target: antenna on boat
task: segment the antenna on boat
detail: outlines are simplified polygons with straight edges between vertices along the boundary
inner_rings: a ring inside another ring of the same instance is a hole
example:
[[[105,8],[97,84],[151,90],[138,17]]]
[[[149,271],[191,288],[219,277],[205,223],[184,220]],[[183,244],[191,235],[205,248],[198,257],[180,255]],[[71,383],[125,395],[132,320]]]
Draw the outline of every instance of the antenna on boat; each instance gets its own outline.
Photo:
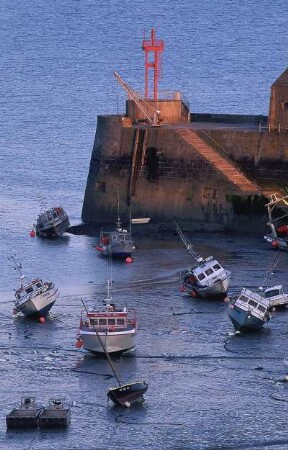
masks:
[[[112,300],[110,293],[112,286],[112,258],[111,251],[109,251],[108,259],[109,271],[107,279],[107,296],[106,300]]]
[[[6,258],[11,261],[12,261],[13,265],[13,269],[18,271],[20,275],[21,278],[25,278],[24,277],[22,270],[22,266],[20,262],[20,261],[17,260],[15,255],[11,255]]]
[[[194,259],[198,260],[198,258],[201,258],[202,261],[202,259],[201,255],[197,254],[193,249],[193,247],[191,243],[187,237],[184,234],[177,223],[175,222],[174,224],[179,236],[184,244],[189,253],[191,254]]]
[[[118,212],[116,225],[117,227],[117,229],[120,229],[121,227],[120,212],[120,208],[119,191],[119,187],[117,184],[117,212]]]
[[[268,282],[270,278],[273,274],[272,272],[278,264],[279,260],[280,260],[280,256],[277,255],[275,259],[272,262],[265,275],[261,286],[265,286],[265,284],[268,285]]]
[[[95,324],[92,324],[93,327],[98,339],[101,346],[107,358],[112,370],[115,377],[119,385],[120,386],[121,386],[121,382],[119,377],[115,369],[111,359],[104,344],[103,343],[96,327]],[[84,301],[81,298],[81,301],[84,307],[87,314],[88,316],[88,310]]]

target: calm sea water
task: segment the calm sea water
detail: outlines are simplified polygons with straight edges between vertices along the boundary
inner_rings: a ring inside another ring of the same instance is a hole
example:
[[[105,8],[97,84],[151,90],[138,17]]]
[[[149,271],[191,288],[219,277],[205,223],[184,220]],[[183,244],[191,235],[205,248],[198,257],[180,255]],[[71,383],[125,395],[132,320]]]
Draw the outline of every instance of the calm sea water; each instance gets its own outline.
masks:
[[[287,33],[288,3],[282,0],[256,2],[227,0],[147,2],[73,0],[57,2],[14,0],[1,0],[0,141],[0,301],[1,305],[0,384],[0,449],[7,449],[221,449],[288,449],[287,407],[288,385],[283,381],[286,371],[288,311],[278,312],[265,329],[252,336],[233,336],[226,303],[194,300],[179,293],[179,272],[192,262],[176,236],[167,240],[152,236],[138,237],[138,249],[134,264],[113,264],[114,301],[138,309],[139,329],[136,351],[114,362],[123,382],[144,378],[150,383],[144,407],[121,410],[106,403],[106,392],[114,382],[107,362],[89,355],[75,347],[82,297],[88,302],[102,298],[108,270],[106,261],[97,257],[94,249],[95,237],[67,235],[54,242],[29,237],[29,233],[42,203],[64,205],[74,225],[79,222],[98,114],[123,113],[125,105],[125,94],[112,76],[115,69],[136,90],[143,91],[144,79],[142,37],[154,27],[158,37],[165,40],[160,90],[182,91],[189,101],[192,112],[267,114],[271,85],[287,66]],[[255,287],[261,284],[265,271],[275,256],[258,237],[196,234],[190,237],[198,250],[206,255],[213,254],[232,270],[231,293],[237,292],[243,285]],[[6,432],[5,415],[23,395],[30,395],[44,403],[53,395],[63,395],[72,406],[71,426],[65,432]],[[44,325],[12,316],[13,289],[18,285],[17,275],[6,259],[14,253],[21,260],[25,274],[54,280],[62,294]],[[282,254],[273,280],[287,286],[287,254]]]

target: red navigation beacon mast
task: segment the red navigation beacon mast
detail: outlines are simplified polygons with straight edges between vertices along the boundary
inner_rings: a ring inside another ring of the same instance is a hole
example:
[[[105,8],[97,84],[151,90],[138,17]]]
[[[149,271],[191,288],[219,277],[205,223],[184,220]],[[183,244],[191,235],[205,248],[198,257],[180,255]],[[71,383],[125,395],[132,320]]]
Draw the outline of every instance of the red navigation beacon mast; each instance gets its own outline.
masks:
[[[143,39],[142,44],[142,48],[145,52],[145,100],[149,100],[149,70],[150,68],[154,69],[154,93],[153,100],[156,101],[158,100],[158,81],[160,74],[160,60],[161,54],[164,49],[164,40],[156,40],[156,34],[154,29],[152,29],[151,34],[151,39]],[[150,51],[154,53],[154,60],[150,62],[149,59],[149,55]]]

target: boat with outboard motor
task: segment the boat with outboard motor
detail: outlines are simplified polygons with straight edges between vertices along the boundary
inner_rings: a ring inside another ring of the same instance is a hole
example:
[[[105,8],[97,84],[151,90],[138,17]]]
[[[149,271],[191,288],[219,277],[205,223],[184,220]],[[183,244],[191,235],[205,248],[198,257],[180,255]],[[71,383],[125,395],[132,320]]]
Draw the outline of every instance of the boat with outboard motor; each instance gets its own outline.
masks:
[[[204,258],[194,251],[191,243],[183,233],[179,226],[176,223],[176,229],[181,239],[188,251],[196,261],[195,265],[187,269],[182,279],[181,291],[186,292],[194,297],[207,298],[213,298],[226,297],[228,289],[231,273],[229,270],[223,268],[219,261],[211,256]]]
[[[277,249],[284,250],[288,250],[288,195],[280,196],[276,193],[269,196],[269,201],[266,205],[268,214],[268,219],[267,226],[269,231],[264,237],[265,241],[270,244],[272,248]]]
[[[70,224],[69,218],[67,214],[63,208],[60,206],[58,207],[53,207],[40,213],[37,218],[36,224],[34,225],[35,231],[37,236],[41,237],[50,238],[55,238],[61,236],[68,228]]]
[[[70,424],[71,414],[70,407],[66,405],[63,399],[59,398],[51,398],[49,401],[48,406],[37,405],[35,401],[35,397],[22,397],[21,400],[20,405],[16,407],[6,415],[6,425],[8,429],[22,429],[35,428],[38,426],[47,428],[66,427]]]
[[[22,274],[22,267],[20,263],[16,261],[15,256],[8,257],[13,261],[14,269],[19,271],[20,277],[20,287],[15,292],[15,298],[14,302],[15,306],[13,311],[15,314],[20,312],[27,317],[35,317],[44,318],[48,313],[59,296],[59,291],[52,282],[43,282],[43,279],[38,278],[31,280]]]
[[[60,398],[51,398],[48,403],[47,407],[44,407],[39,416],[38,421],[39,426],[44,428],[51,428],[66,427],[69,425],[71,417],[71,411],[69,406],[65,403],[64,399]]]
[[[15,429],[20,428],[24,429],[29,428],[36,428],[38,424],[38,419],[43,409],[40,405],[36,405],[35,401],[35,397],[22,397],[19,405],[12,409],[6,416],[6,425],[8,429]]]
[[[117,308],[114,303],[110,294],[111,281],[108,277],[107,286],[107,298],[105,298],[102,305],[98,307],[82,311],[79,328],[77,336],[76,346],[80,348],[82,345],[84,349],[93,353],[122,353],[130,350],[134,348],[136,343],[137,325],[136,313],[134,309],[127,309],[127,307]],[[104,352],[103,345],[106,350]]]

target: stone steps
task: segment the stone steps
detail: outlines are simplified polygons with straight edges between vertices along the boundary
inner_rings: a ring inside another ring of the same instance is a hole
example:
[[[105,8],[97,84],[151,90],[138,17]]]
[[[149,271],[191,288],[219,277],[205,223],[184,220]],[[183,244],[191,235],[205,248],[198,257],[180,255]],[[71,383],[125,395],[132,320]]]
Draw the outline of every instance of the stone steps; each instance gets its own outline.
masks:
[[[207,144],[203,139],[198,136],[196,132],[192,130],[182,129],[178,128],[176,132],[179,136],[195,150],[200,154],[220,172],[243,193],[247,195],[262,195],[261,188],[256,184],[251,181],[232,163],[219,154],[215,149]]]

